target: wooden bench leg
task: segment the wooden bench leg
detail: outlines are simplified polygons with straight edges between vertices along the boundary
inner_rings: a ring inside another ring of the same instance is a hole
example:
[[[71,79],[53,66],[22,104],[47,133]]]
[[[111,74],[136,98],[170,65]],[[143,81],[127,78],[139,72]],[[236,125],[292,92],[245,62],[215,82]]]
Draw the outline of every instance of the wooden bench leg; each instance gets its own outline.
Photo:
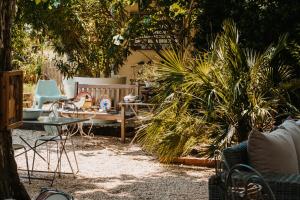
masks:
[[[121,142],[125,143],[125,106],[122,105],[121,108],[121,119],[122,117],[121,122]]]

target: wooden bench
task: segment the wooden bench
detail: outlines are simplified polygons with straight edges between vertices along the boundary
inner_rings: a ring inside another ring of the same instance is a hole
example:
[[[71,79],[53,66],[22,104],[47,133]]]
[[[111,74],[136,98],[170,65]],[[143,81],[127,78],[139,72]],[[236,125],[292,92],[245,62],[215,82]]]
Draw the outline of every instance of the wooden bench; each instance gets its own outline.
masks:
[[[75,83],[75,96],[82,92],[88,92],[95,100],[95,104],[98,106],[100,103],[101,98],[106,97],[110,98],[112,102],[112,109],[114,109],[119,112],[116,114],[103,114],[99,113],[99,114],[95,113],[94,119],[107,120],[116,120],[120,122],[121,124],[121,132],[120,134],[122,143],[123,142],[125,142],[125,110],[123,106],[120,106],[123,108],[121,109],[119,104],[124,101],[123,100],[124,96],[125,96],[131,93],[133,95],[139,95],[139,87],[138,85],[116,84],[110,84],[92,85]],[[82,116],[86,115],[83,111]],[[90,114],[92,113],[87,113]]]
[[[112,109],[114,109],[118,111],[120,110],[119,105],[119,103],[123,102],[123,97],[131,93],[133,95],[139,95],[139,87],[138,85],[120,84],[105,84],[97,85],[79,84],[78,81],[75,85],[75,96],[82,92],[87,92],[91,94],[92,98],[96,99],[95,100],[95,105],[99,105],[101,98],[106,97],[110,98],[112,102]]]

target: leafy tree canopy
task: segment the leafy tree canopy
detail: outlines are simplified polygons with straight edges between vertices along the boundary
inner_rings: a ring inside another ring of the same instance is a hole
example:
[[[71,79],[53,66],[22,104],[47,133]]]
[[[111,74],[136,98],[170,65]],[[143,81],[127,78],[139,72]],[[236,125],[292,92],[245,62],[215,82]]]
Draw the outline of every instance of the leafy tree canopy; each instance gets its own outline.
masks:
[[[118,68],[123,62],[129,54],[129,47],[132,47],[134,39],[146,35],[150,37],[153,42],[152,48],[158,52],[165,47],[161,45],[159,39],[155,36],[158,32],[167,39],[171,46],[178,48],[191,46],[194,36],[195,20],[199,10],[195,1],[184,1],[180,0],[164,1],[165,0],[153,1],[117,0],[112,1],[92,0],[36,0],[32,1],[20,0],[18,2],[17,24],[22,25],[29,24],[32,30],[40,33],[45,37],[54,45],[56,52],[68,55],[69,62],[58,60],[57,65],[62,72],[66,75],[71,75],[79,74],[89,76],[99,76],[102,74],[109,75],[111,71],[117,72]],[[140,12],[135,14],[129,14],[125,8],[134,3],[138,3]],[[124,40],[122,45],[115,45],[119,43],[113,42],[115,36]]]
[[[193,42],[194,35],[196,26],[196,21],[197,17],[200,13],[197,1],[191,0],[192,1],[174,0],[167,1],[163,0],[159,0],[155,1],[141,1],[144,3],[140,3],[140,15],[136,15],[134,19],[138,23],[135,25],[136,29],[136,36],[145,35],[150,36],[154,43],[153,49],[155,49],[158,53],[163,47],[159,45],[159,43],[155,37],[155,33],[162,32],[165,36],[172,47],[177,48],[186,48],[190,46]]]
[[[260,0],[242,0],[238,1],[232,0],[203,0],[199,2],[202,11],[197,20],[199,26],[198,33],[198,47],[201,48],[206,47],[211,36],[217,34],[220,30],[221,25],[224,19],[228,19],[229,18],[234,20],[241,31],[241,42],[243,46],[262,50],[275,41],[282,35],[289,32],[291,38],[298,39],[296,35],[296,28],[300,23],[300,1],[296,0],[270,0],[266,1]]]
[[[44,36],[49,36],[49,39],[54,46],[56,51],[61,54],[66,54],[68,57],[68,61],[72,63],[73,67],[63,61],[58,61],[58,66],[65,75],[74,75],[78,73],[82,75],[91,76],[99,76],[104,73],[107,77],[111,70],[117,71],[118,67],[128,55],[128,45],[116,45],[112,42],[113,36],[121,33],[127,18],[124,8],[125,2],[113,1],[113,2],[94,0],[74,0],[70,1],[66,0],[56,1],[57,0],[45,1],[35,1],[20,0],[18,3],[17,23],[24,24],[28,24],[35,30],[42,32]]]
[[[300,3],[296,0],[276,0],[266,1],[244,0],[239,1],[231,0],[203,0],[199,1],[193,0],[186,1],[182,0],[158,0],[154,1],[148,0],[115,0],[111,1],[95,0],[18,0],[18,6],[17,23],[22,24],[29,24],[35,30],[48,37],[58,53],[67,55],[71,64],[64,61],[57,61],[59,69],[67,75],[79,74],[89,76],[109,75],[112,69],[116,72],[130,53],[129,49],[134,47],[134,40],[146,35],[152,42],[151,48],[161,55],[161,50],[167,46],[162,46],[156,34],[164,35],[169,45],[177,49],[186,49],[192,47],[203,50],[209,49],[209,43],[220,30],[223,20],[229,18],[233,19],[241,30],[240,43],[243,47],[248,47],[263,50],[283,34],[288,33],[290,40],[300,41],[299,37],[296,33],[296,28],[300,21]],[[135,3],[139,5],[139,13],[129,14],[125,8]],[[293,65],[297,63],[288,52],[282,52],[287,63]],[[122,45],[115,45],[113,41],[114,36],[119,36],[123,41]],[[141,40],[142,44],[150,40]]]

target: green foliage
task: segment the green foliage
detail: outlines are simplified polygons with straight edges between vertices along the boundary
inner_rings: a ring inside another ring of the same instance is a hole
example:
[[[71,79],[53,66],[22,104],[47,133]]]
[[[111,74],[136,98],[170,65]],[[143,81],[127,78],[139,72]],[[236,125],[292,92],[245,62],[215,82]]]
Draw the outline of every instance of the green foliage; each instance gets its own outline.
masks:
[[[12,29],[13,34],[12,43],[12,64],[14,69],[19,69],[23,70],[24,74],[24,82],[32,84],[35,83],[42,72],[41,71],[42,66],[46,58],[41,54],[43,48],[43,44],[41,42],[39,38],[40,37],[39,33],[35,32],[28,27],[15,23]]]
[[[225,21],[223,25],[223,32],[217,36],[211,46],[211,50],[194,58],[187,52],[167,51],[163,53],[163,62],[157,64],[159,76],[162,84],[155,99],[156,103],[159,105],[155,112],[154,118],[141,127],[136,139],[148,150],[155,153],[163,161],[168,162],[177,157],[188,153],[195,144],[204,139],[209,143],[209,147],[205,150],[206,155],[212,156],[215,149],[221,149],[232,143],[246,140],[252,128],[264,131],[270,130],[277,121],[279,116],[286,116],[298,111],[291,103],[290,96],[294,89],[300,86],[295,84],[296,78],[293,68],[279,62],[277,58],[285,47],[285,37],[281,38],[276,45],[272,45],[263,52],[259,53],[252,49],[242,48],[239,42],[239,33],[233,21]]]
[[[289,50],[294,58],[298,64],[299,67],[300,65],[300,23],[299,26],[297,28],[297,38],[292,41],[291,42]]]
[[[220,31],[222,21],[227,18],[231,18],[236,21],[241,31],[240,44],[244,47],[249,47],[261,50],[284,33],[289,33],[291,40],[296,38],[295,30],[300,18],[299,16],[300,4],[295,0],[248,1],[216,0],[189,1],[179,0],[158,0],[154,1],[122,0],[105,1],[101,0],[19,0],[17,20],[25,24],[30,24],[36,31],[42,31],[45,36],[49,36],[56,49],[59,53],[68,55],[68,61],[58,67],[67,75],[79,74],[87,76],[99,76],[104,73],[107,77],[113,69],[116,73],[119,67],[127,57],[129,53],[129,49],[134,39],[144,35],[149,36],[153,42],[152,47],[159,55],[163,47],[155,37],[156,33],[161,31],[173,48],[183,50],[194,46],[198,49],[208,49],[210,38]],[[129,15],[124,8],[134,3],[139,4],[140,13]],[[114,45],[112,41],[114,35],[120,35],[125,38],[123,44],[119,46]],[[285,58],[291,65],[295,65],[296,61],[286,52]],[[76,65],[76,69],[66,67],[69,65]]]
[[[134,38],[145,35],[149,37],[153,42],[152,48],[156,51],[159,55],[161,50],[166,47],[161,45],[155,36],[156,32],[162,32],[165,37],[172,48],[189,48],[192,46],[195,35],[194,34],[194,30],[196,27],[196,20],[199,13],[198,5],[196,1],[192,0],[193,1],[173,0],[169,1],[161,0],[157,0],[155,1],[143,1],[139,3],[140,11],[141,15],[138,14],[133,16],[132,20],[130,20],[129,25],[131,32],[132,37]]]
[[[130,53],[129,47],[134,39],[140,36],[145,35],[150,36],[154,42],[153,48],[158,52],[163,48],[155,38],[155,33],[162,31],[172,46],[186,48],[191,46],[194,36],[195,21],[198,11],[196,1],[184,1],[180,0],[166,1],[162,0],[158,1],[151,1],[117,0],[110,1],[94,0],[37,0],[33,1],[19,0],[18,5],[17,21],[21,24],[28,24],[35,30],[42,32],[44,35],[49,37],[49,41],[54,45],[56,52],[62,55],[66,54],[69,60],[57,60],[57,67],[67,76],[71,76],[76,75],[98,77],[103,74],[108,77],[112,71],[117,72],[119,68]],[[126,10],[126,6],[133,4],[138,2],[141,14],[130,15]],[[119,36],[125,40],[119,46],[114,41],[114,36]]]
[[[296,37],[296,28],[300,21],[300,1],[296,0],[270,0],[266,1],[246,0],[241,0],[237,1],[231,0],[203,0],[199,2],[199,6],[202,11],[197,17],[197,22],[199,26],[197,29],[198,35],[197,40],[197,44],[199,48],[207,47],[208,42],[210,38],[219,32],[223,20],[229,18],[234,20],[242,33],[240,38],[241,45],[261,50],[274,41],[281,35],[288,33],[292,39]]]
[[[23,84],[23,93],[29,93],[34,94],[35,84],[34,84],[27,83]]]
[[[128,46],[126,42],[122,45],[117,46],[113,42],[113,36],[119,34],[123,34],[123,30],[128,16],[124,10],[125,2],[121,1],[106,1],[94,0],[54,1],[36,2],[24,0],[20,0],[18,4],[17,22],[25,24],[29,24],[33,29],[41,31],[50,38],[50,42],[54,45],[56,52],[62,55],[65,54],[69,57],[67,61],[58,61],[58,67],[62,72],[68,76],[78,74],[85,76],[98,77],[103,74],[106,76],[110,75],[111,70],[117,72],[119,67],[123,62],[129,53]],[[76,66],[76,69],[66,67],[69,65]]]
[[[158,75],[156,71],[157,71],[156,66],[155,64],[150,63],[148,64],[143,64],[141,68],[138,70],[136,78],[137,81],[142,81],[155,82],[157,78],[157,74]]]

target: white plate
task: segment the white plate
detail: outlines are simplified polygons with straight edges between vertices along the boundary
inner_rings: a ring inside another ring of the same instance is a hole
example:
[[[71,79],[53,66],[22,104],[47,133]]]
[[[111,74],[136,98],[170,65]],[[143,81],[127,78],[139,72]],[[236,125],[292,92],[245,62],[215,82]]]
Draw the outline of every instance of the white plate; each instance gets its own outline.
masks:
[[[102,100],[101,98],[100,105],[100,109],[103,110],[110,110],[111,108],[111,100],[108,98],[103,98]]]

